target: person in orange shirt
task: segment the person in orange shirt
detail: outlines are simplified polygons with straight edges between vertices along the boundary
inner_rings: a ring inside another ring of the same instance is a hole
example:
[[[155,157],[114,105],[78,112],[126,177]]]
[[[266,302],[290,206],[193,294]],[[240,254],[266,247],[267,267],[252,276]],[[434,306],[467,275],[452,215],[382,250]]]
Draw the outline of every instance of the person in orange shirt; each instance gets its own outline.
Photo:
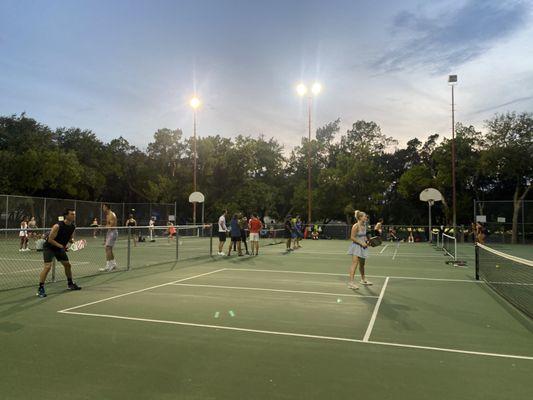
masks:
[[[168,232],[168,236],[169,242],[172,239],[174,239],[176,235],[176,228],[172,222],[169,222]]]
[[[248,225],[250,233],[251,251],[251,255],[258,255],[259,249],[259,233],[263,226],[256,213],[254,213],[252,217],[249,221]]]

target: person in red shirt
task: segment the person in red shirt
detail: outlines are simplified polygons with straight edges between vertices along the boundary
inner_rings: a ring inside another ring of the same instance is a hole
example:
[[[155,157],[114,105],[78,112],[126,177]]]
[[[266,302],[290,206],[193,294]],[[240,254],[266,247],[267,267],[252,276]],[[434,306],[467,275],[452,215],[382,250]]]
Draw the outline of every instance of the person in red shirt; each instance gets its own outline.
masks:
[[[259,247],[259,233],[263,226],[256,213],[254,213],[252,217],[249,221],[248,225],[250,233],[251,251],[251,255],[258,255]]]

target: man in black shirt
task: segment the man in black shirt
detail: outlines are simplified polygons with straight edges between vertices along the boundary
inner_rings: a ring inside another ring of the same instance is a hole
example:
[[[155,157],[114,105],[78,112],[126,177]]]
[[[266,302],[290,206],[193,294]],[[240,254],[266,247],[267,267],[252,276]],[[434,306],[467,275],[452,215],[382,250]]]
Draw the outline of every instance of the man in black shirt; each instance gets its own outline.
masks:
[[[63,220],[54,225],[44,244],[43,249],[44,267],[40,275],[40,281],[37,295],[42,298],[47,297],[44,286],[47,275],[52,267],[53,259],[56,258],[64,267],[69,290],[80,290],[81,288],[72,281],[71,265],[66,253],[67,249],[67,245],[73,241],[72,237],[75,229],[74,220],[75,222],[75,211],[67,208],[63,214]]]

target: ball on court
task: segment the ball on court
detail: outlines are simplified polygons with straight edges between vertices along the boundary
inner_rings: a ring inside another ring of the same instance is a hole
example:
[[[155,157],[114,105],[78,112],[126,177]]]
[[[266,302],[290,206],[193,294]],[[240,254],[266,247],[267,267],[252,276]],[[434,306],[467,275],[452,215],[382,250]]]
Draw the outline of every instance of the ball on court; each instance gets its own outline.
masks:
[[[500,268],[500,266],[499,265],[495,265],[496,268]]]

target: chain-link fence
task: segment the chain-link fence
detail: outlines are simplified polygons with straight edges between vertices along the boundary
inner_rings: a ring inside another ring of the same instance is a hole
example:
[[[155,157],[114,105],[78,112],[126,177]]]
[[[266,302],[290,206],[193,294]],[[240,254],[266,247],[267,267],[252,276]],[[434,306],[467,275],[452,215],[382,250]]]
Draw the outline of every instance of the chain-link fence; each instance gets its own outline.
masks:
[[[113,253],[116,264],[114,271],[121,272],[143,267],[209,256],[212,254],[212,237],[210,225],[200,226],[156,226],[118,227],[118,238],[113,248]],[[25,230],[17,229],[0,229],[0,290],[36,285],[39,280],[39,274],[43,267],[43,243],[50,230],[41,228]],[[71,263],[74,279],[105,273],[106,261],[105,241],[107,232],[106,227],[94,228],[81,227],[75,229],[74,240],[86,240],[86,245],[82,250],[66,252]],[[47,278],[48,282],[62,281],[66,279],[62,265],[56,260]]]
[[[501,201],[474,201],[474,221],[481,220],[487,229],[486,243],[513,243],[513,227],[515,230],[515,235],[514,242],[524,244],[529,243],[533,243],[533,200],[523,200],[518,202],[518,206],[515,211],[515,203],[511,200],[505,200]]]
[[[111,203],[64,199],[8,195],[0,195],[0,228],[19,228],[24,217],[30,220],[33,216],[37,227],[44,228],[52,226],[58,219],[66,208],[75,209],[77,216],[77,226],[82,227],[89,227],[95,219],[100,224],[104,219],[102,204],[108,204],[115,213],[119,225],[124,225],[130,214],[137,220],[138,225],[148,225],[151,218],[158,225],[165,225],[170,221],[176,223],[177,203]]]

